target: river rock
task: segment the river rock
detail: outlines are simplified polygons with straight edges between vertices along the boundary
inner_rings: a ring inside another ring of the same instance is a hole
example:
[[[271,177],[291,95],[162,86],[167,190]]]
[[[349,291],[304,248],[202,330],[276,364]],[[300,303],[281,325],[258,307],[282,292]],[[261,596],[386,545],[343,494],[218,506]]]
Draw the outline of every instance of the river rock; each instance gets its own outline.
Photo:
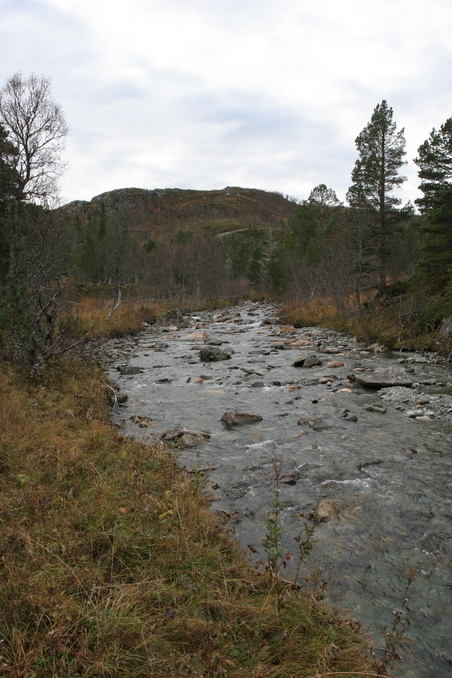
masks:
[[[282,483],[290,485],[295,485],[297,481],[300,477],[300,475],[299,471],[295,470],[291,470],[291,471],[284,472],[280,475],[279,480]]]
[[[278,329],[278,333],[282,334],[287,333],[295,333],[296,331],[295,327],[291,325],[281,325]]]
[[[386,408],[382,406],[376,405],[371,404],[365,408],[368,411],[373,412],[377,412],[383,414],[387,412]]]
[[[184,447],[194,447],[201,443],[204,443],[211,438],[210,434],[200,431],[187,429],[177,426],[164,432],[160,437],[162,441],[175,443],[176,442]]]
[[[309,346],[311,342],[308,340],[299,339],[294,341],[290,340],[286,340],[290,347],[304,347]]]
[[[178,326],[175,328],[186,328],[190,326],[188,320],[182,313],[179,309],[173,309],[158,318],[156,324],[160,325],[165,325]]]
[[[191,379],[190,377],[188,383],[198,384],[202,384],[204,383],[204,379],[201,377],[192,377]]]
[[[249,424],[258,423],[262,421],[262,416],[256,413],[248,411],[227,410],[221,418],[221,421],[225,424],[227,428],[231,428],[233,426],[240,426]]]
[[[126,376],[131,375],[135,375],[143,372],[143,370],[141,367],[137,367],[126,365],[121,365],[116,368],[121,372],[121,375]]]
[[[208,339],[208,333],[205,331],[196,331],[182,337],[181,338],[182,340],[191,341],[197,341],[204,340]]]
[[[333,361],[328,361],[330,362],[326,363],[326,367],[331,368],[337,368],[345,366],[343,365],[345,364],[341,361],[337,360]]]
[[[377,368],[372,372],[366,372],[358,374],[353,374],[349,375],[349,379],[356,381],[359,384],[366,387],[378,389],[386,387],[398,386],[411,387],[413,383],[413,381],[407,373],[405,369],[400,367],[395,366],[393,367],[385,367]]]
[[[301,417],[298,421],[298,425],[302,426],[307,425],[313,430],[318,431],[323,431],[332,428],[332,425],[320,418],[314,418],[314,419],[307,417]]]
[[[226,360],[230,359],[232,357],[228,351],[224,351],[217,347],[213,346],[206,346],[200,350],[199,357],[202,362],[212,362]]]
[[[322,365],[322,361],[315,355],[312,355],[307,357],[302,366],[302,367],[309,368]]]

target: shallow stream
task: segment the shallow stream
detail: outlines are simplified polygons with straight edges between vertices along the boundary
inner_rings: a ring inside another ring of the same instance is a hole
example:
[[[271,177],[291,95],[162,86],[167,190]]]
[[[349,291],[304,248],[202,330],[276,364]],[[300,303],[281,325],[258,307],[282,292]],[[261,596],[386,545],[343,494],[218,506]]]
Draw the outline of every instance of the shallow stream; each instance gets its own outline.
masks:
[[[178,322],[149,327],[125,347],[121,340],[109,344],[109,375],[129,397],[126,403],[113,407],[112,419],[120,425],[124,434],[145,440],[158,440],[163,432],[177,425],[211,434],[208,442],[180,451],[179,461],[190,470],[202,470],[206,475],[213,509],[230,515],[238,539],[254,560],[267,557],[261,545],[274,499],[275,477],[274,460],[281,459],[283,473],[280,484],[281,520],[284,530],[283,547],[294,556],[284,576],[293,576],[297,552],[296,535],[304,535],[304,524],[319,501],[323,519],[316,531],[316,544],[301,570],[301,579],[316,571],[330,586],[330,598],[371,630],[374,647],[384,644],[378,629],[392,623],[393,611],[401,605],[409,567],[419,568],[409,592],[407,637],[411,642],[402,648],[404,660],[395,670],[396,675],[412,678],[451,678],[452,666],[452,370],[434,357],[403,353],[395,356],[368,351],[347,335],[319,328],[303,328],[295,332],[270,323],[275,307],[248,303],[216,313],[207,312],[187,318],[189,326],[177,328]],[[400,363],[415,383],[411,388],[372,390],[357,385],[352,376]],[[227,429],[219,420],[230,409],[255,412],[263,417],[259,423]],[[212,341],[222,350],[233,348],[231,359],[214,362],[200,362],[199,350]],[[299,368],[292,366],[299,354],[317,357],[322,365]],[[125,365],[143,370],[133,375],[120,374],[116,367]],[[194,331],[208,334],[198,339],[189,337]],[[289,347],[296,339],[306,345]]]

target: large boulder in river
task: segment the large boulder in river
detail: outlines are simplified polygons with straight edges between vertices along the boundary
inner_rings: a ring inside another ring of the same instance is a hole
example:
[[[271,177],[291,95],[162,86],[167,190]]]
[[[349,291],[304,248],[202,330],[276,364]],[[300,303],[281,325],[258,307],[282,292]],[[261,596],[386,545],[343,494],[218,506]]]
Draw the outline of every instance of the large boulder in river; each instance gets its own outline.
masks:
[[[155,324],[161,325],[171,325],[175,326],[179,328],[185,328],[189,327],[189,323],[188,318],[185,317],[179,309],[172,309],[163,315],[159,317]]]
[[[349,375],[349,379],[356,381],[360,385],[370,388],[378,389],[386,387],[398,386],[411,387],[414,381],[404,368],[397,366],[391,367],[383,367],[377,368],[372,372],[357,373]]]
[[[239,426],[256,423],[262,421],[262,416],[251,411],[247,411],[227,410],[220,420],[226,425],[227,429],[235,426]]]
[[[295,367],[301,367],[308,368],[316,366],[320,366],[323,362],[315,355],[299,355],[292,365]]]
[[[231,357],[230,353],[219,348],[215,346],[206,346],[200,350],[199,357],[202,362],[210,362],[226,360],[230,359]]]

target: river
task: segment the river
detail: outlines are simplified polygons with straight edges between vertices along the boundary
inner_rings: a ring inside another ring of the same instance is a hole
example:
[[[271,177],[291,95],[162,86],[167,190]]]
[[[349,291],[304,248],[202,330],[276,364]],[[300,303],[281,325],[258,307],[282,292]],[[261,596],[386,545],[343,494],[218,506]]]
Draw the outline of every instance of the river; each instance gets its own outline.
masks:
[[[392,355],[372,352],[348,335],[317,328],[286,329],[274,323],[275,307],[247,302],[238,307],[190,315],[180,323],[180,317],[168,318],[163,325],[146,327],[135,339],[115,340],[107,345],[108,376],[117,382],[129,400],[113,408],[112,417],[124,434],[146,441],[157,441],[165,431],[176,426],[208,433],[211,438],[179,452],[179,462],[191,471],[202,471],[212,498],[212,509],[230,517],[237,538],[253,560],[267,558],[262,543],[275,498],[275,462],[282,465],[279,494],[283,549],[294,556],[283,576],[293,576],[297,552],[297,538],[316,506],[321,509],[313,550],[303,564],[300,582],[316,574],[317,588],[326,581],[330,599],[369,629],[375,648],[384,644],[379,628],[392,625],[393,613],[400,606],[410,566],[418,571],[408,593],[406,638],[410,641],[400,649],[403,659],[393,673],[410,678],[450,678],[452,674],[452,372],[445,362],[432,356],[407,353]],[[355,378],[372,374],[376,368],[396,366],[410,377],[413,386],[371,390],[358,384]],[[259,423],[228,428],[220,421],[226,410],[253,411],[263,418]],[[201,363],[200,350],[207,345],[231,354],[228,360]],[[293,367],[301,353],[319,363],[311,367]],[[137,374],[128,374],[124,366],[136,368]]]

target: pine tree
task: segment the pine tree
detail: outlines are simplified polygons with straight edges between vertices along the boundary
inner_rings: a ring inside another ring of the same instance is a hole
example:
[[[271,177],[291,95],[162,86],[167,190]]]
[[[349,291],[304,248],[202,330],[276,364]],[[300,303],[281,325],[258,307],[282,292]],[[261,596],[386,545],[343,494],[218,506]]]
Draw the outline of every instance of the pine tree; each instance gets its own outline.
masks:
[[[420,168],[418,174],[422,181],[419,187],[425,196],[415,201],[423,213],[427,212],[431,209],[437,207],[438,203],[436,196],[439,192],[452,187],[452,118],[449,118],[441,127],[439,131],[433,129],[428,140],[425,141],[418,149],[418,156],[414,161]]]
[[[359,155],[352,173],[352,184],[346,196],[351,206],[368,211],[373,215],[375,222],[374,234],[376,255],[378,263],[379,288],[382,292],[386,285],[387,265],[390,243],[397,223],[404,213],[395,207],[401,203],[400,199],[393,196],[392,191],[400,186],[407,178],[399,175],[400,168],[406,163],[403,159],[406,153],[405,148],[404,128],[397,132],[397,126],[393,119],[393,111],[384,99],[374,110],[370,121],[355,140]],[[410,212],[409,208],[405,208],[405,213]]]
[[[418,270],[423,280],[440,289],[444,287],[451,278],[452,270],[452,118],[449,118],[441,127],[439,131],[433,129],[428,139],[418,148],[418,156],[414,161],[419,167],[419,176],[421,180],[420,189],[424,194],[422,198],[417,199],[416,203],[427,218],[426,222],[422,229],[424,236],[423,250],[424,254],[422,261],[418,264]]]

